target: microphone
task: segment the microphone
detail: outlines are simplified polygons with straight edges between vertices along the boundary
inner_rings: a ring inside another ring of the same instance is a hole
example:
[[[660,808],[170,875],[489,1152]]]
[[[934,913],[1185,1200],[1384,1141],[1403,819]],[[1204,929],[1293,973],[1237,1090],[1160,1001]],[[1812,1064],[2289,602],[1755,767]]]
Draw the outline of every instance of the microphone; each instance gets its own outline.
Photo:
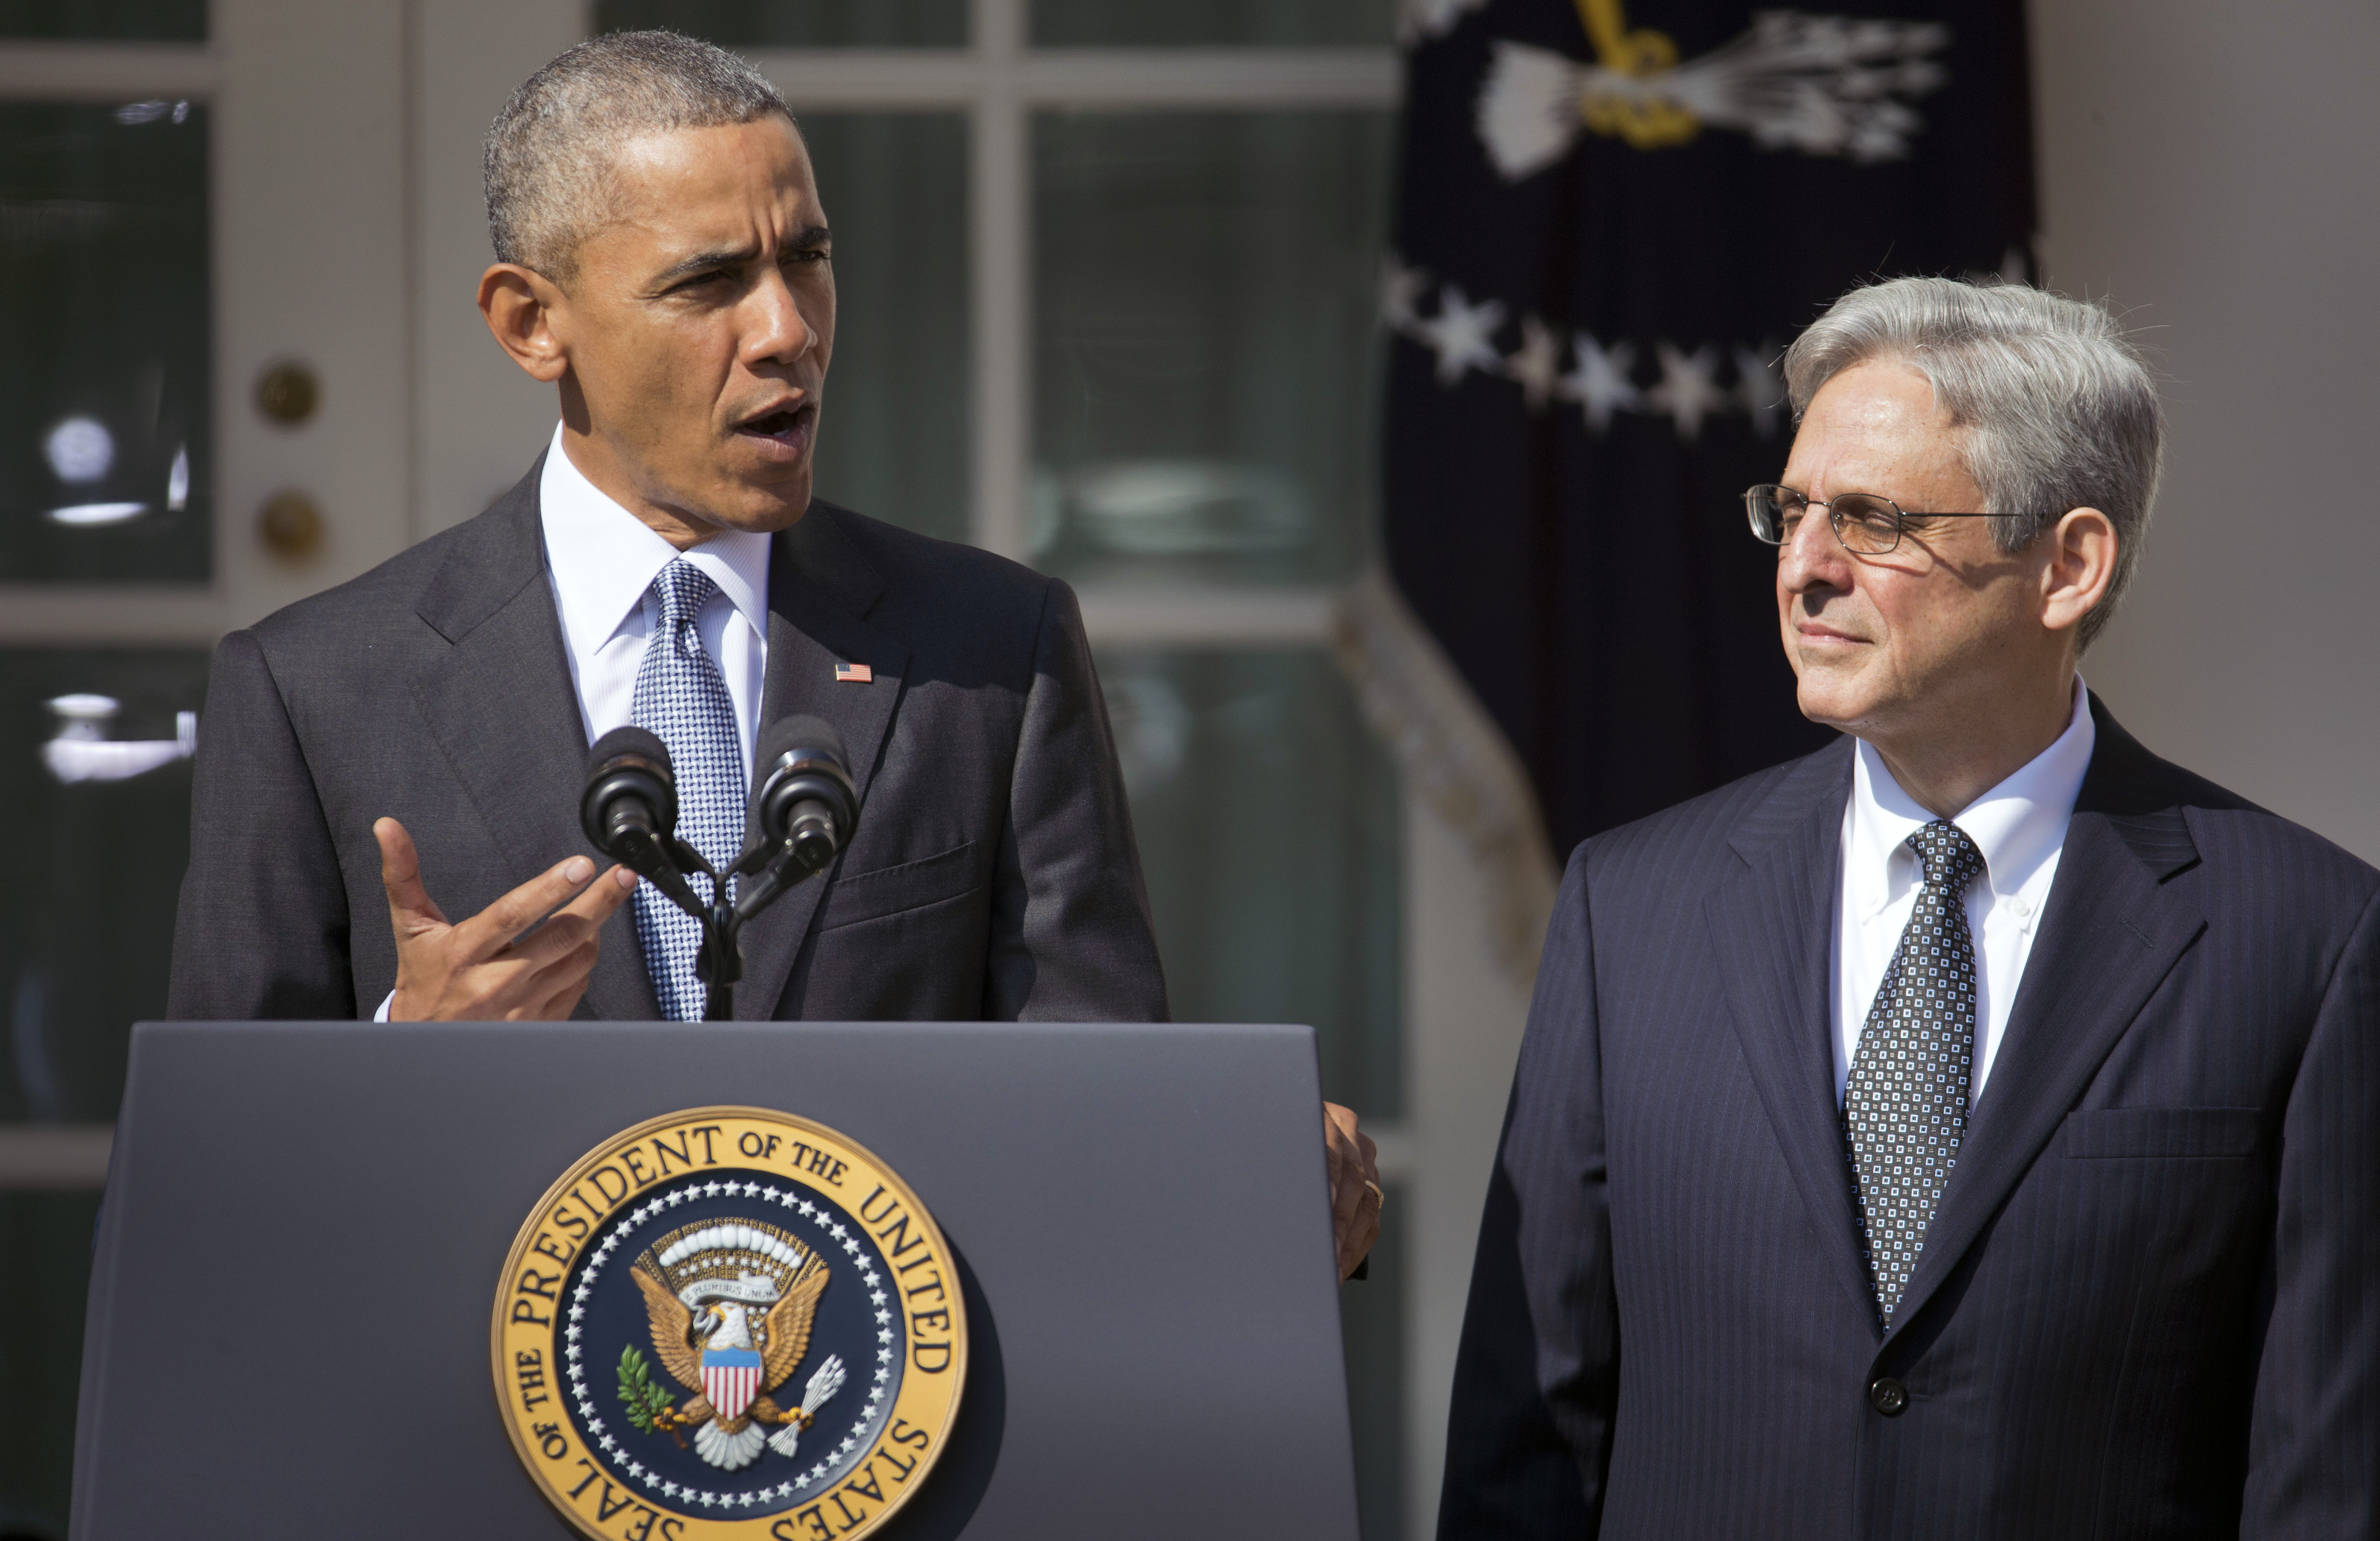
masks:
[[[700,904],[681,877],[678,863],[682,856],[700,859],[674,836],[678,811],[672,760],[664,742],[648,730],[625,725],[603,735],[589,751],[580,811],[583,830],[598,850],[658,885],[669,897],[690,908]]]
[[[813,717],[791,717],[771,723],[759,735],[757,756],[758,787],[748,806],[747,851],[737,865],[738,871],[765,870],[765,876],[735,906],[747,917],[791,887],[831,864],[848,843],[857,816],[856,795],[843,741],[832,726]]]

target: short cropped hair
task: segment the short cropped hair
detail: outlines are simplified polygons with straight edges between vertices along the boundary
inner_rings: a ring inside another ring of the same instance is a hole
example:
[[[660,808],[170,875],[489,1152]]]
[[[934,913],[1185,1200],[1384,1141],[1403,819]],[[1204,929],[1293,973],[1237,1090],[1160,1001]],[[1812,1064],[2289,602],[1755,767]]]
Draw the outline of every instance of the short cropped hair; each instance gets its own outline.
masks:
[[[630,139],[663,132],[748,123],[771,113],[794,119],[781,93],[748,63],[712,44],[664,30],[615,32],[576,44],[544,66],[517,89],[496,117],[483,144],[483,176],[491,238],[498,261],[526,267],[563,284],[574,276],[579,244],[612,209],[611,172],[618,148]]]
[[[1991,521],[1999,549],[2012,554],[2035,541],[2072,508],[2093,506],[2108,516],[2119,539],[2115,573],[2103,601],[2082,622],[2078,641],[2086,649],[2107,626],[2135,569],[2159,481],[2164,423],[2157,389],[2140,353],[2105,304],[2078,301],[2014,283],[1904,277],[1854,288],[1839,299],[1786,351],[1784,372],[1797,422],[1823,384],[1843,370],[1870,360],[1901,363],[1923,374],[1962,438],[1959,451],[1990,513],[2020,516]]]

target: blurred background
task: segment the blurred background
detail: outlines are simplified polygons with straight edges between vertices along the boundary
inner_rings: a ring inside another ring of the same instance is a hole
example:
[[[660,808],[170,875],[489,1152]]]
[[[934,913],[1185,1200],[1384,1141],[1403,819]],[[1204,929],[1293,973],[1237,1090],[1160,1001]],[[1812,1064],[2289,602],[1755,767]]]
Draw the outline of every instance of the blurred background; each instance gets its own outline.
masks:
[[[1366,1536],[1427,1535],[1470,1254],[1560,843],[1798,748],[1736,490],[1781,467],[1784,441],[1763,370],[1795,323],[1862,273],[1992,268],[2116,303],[2168,376],[2173,430],[2165,492],[2138,587],[2085,673],[2149,746],[2376,859],[2375,528],[2360,459],[2380,389],[2380,302],[2365,269],[2380,228],[2380,177],[2357,109],[2380,53],[2380,14],[2356,0],[2052,0],[1948,7],[2000,53],[1963,77],[1958,39],[1900,33],[1897,77],[1838,76],[1844,100],[1900,96],[1969,148],[1904,198],[1775,169],[1834,152],[1770,145],[1713,116],[1695,149],[1560,104],[1483,160],[1472,115],[1508,40],[1612,69],[1658,28],[1693,60],[1750,25],[1748,6],[1533,0],[0,0],[0,1535],[63,1537],[91,1234],[132,1021],[161,1013],[200,705],[215,638],[477,513],[523,474],[552,430],[553,401],[498,355],[470,301],[487,250],[477,146],[498,104],[541,62],[591,31],[667,24],[746,52],[795,105],[835,233],[841,318],[819,455],[820,492],[868,514],[1028,561],[1079,588],[1117,732],[1178,1016],[1316,1024],[1326,1088],[1378,1135],[1390,1202],[1370,1282],[1343,1292]],[[1763,212],[1694,235],[1731,258],[1691,285],[1605,256],[1659,252],[1670,189],[1737,187],[1785,188]],[[1503,425],[1548,422],[1544,487],[1471,499]],[[1851,266],[1750,314],[1740,276],[1805,238]],[[1573,220],[1493,202],[1502,186],[1607,195],[1588,252]],[[1911,256],[1961,223],[2018,222],[1982,259]],[[1623,453],[1665,455],[1656,483],[1595,481]],[[1628,641],[1653,590],[1682,635]],[[1942,5],[1829,7],[1923,22]],[[1507,609],[1546,634],[1499,652]],[[1534,293],[1490,299],[1465,262]],[[1540,312],[1582,332],[1535,342]]]

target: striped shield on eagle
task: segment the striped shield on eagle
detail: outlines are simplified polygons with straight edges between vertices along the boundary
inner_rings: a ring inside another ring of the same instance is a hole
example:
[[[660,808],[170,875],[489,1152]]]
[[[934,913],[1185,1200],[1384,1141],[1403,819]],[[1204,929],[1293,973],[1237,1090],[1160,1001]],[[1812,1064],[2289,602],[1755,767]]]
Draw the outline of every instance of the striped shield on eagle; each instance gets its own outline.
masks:
[[[741,1348],[705,1348],[702,1353],[701,1378],[703,1390],[718,1415],[729,1421],[742,1416],[759,1392],[762,1365],[761,1356],[756,1350]]]

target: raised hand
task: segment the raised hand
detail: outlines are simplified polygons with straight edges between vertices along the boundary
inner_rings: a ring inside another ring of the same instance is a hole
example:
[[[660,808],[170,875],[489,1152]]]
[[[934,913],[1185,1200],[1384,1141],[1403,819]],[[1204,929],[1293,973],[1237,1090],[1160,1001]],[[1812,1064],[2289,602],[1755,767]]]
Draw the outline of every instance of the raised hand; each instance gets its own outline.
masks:
[[[479,914],[458,923],[449,922],[421,883],[418,852],[401,822],[385,817],[374,824],[398,956],[396,987],[389,1014],[391,1020],[559,1020],[568,1017],[584,993],[598,953],[599,928],[634,891],[638,879],[617,865],[590,885],[596,868],[589,858],[577,855],[502,896]]]

